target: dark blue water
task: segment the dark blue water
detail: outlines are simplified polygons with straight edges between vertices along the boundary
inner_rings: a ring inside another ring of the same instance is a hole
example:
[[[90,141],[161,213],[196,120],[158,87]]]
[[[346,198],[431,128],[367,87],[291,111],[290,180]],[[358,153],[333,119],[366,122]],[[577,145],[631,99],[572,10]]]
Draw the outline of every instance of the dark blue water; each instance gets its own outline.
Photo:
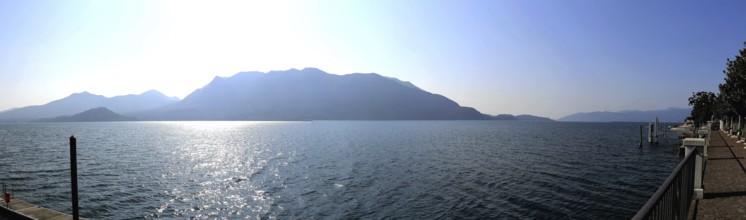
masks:
[[[68,136],[75,134],[78,138],[79,179],[81,216],[93,219],[171,218],[295,218],[408,218],[427,219],[496,218],[583,219],[627,219],[634,215],[679,162],[675,145],[639,147],[639,123],[543,123],[484,121],[323,121],[318,122],[147,122],[99,123],[1,124],[0,130],[0,183],[12,185],[16,197],[46,207],[70,213],[70,195]]]

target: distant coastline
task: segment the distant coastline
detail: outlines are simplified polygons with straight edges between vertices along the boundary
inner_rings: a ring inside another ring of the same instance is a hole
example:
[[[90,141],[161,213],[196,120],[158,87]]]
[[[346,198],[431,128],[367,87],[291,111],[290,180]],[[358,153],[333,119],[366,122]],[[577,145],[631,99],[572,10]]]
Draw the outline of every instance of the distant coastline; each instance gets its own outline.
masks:
[[[662,110],[655,110],[645,111],[633,110],[614,112],[605,111],[578,113],[572,114],[558,119],[558,121],[577,122],[649,122],[653,120],[657,117],[659,118],[661,122],[683,122],[690,113],[691,109],[685,108],[670,108]]]

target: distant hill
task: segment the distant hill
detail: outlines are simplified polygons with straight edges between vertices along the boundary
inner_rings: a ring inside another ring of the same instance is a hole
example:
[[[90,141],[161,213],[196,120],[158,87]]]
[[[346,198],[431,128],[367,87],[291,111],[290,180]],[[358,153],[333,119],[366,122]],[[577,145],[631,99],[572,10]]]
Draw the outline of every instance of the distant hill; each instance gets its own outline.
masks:
[[[527,115],[523,114],[525,115],[519,115],[515,116],[517,120],[524,121],[541,121],[550,122],[554,122],[555,120],[549,118],[537,116],[531,115]]]
[[[461,106],[455,102],[443,96],[425,91],[410,83],[372,73],[368,74],[360,74],[334,75],[315,68],[308,68],[301,70],[294,69],[283,71],[272,71],[267,73],[255,72],[242,72],[230,77],[216,77],[207,85],[195,91],[179,102],[153,110],[130,114],[141,119],[152,120],[457,120],[485,120],[491,118],[473,108]]]
[[[103,106],[108,108],[115,112],[126,113],[134,112],[152,109],[170,104],[176,103],[181,100],[175,97],[169,97],[156,90],[150,90],[145,92],[138,95],[130,94],[132,95],[117,96],[110,98]]]
[[[514,116],[510,114],[499,114],[491,117],[493,118],[491,119],[496,120],[516,120],[518,119]]]
[[[38,122],[92,122],[115,121],[132,121],[136,119],[127,117],[117,114],[110,110],[104,107],[100,107],[92,109],[76,114],[69,116],[61,116],[53,118],[35,120]]]
[[[597,122],[650,122],[655,120],[655,117],[659,117],[661,122],[683,122],[685,118],[689,116],[691,112],[691,109],[683,108],[667,108],[669,109],[662,110],[644,111],[634,110],[615,112],[611,112],[605,111],[599,112],[577,113],[560,118],[559,121]]]
[[[500,115],[493,116],[492,119],[495,120],[505,120],[526,121],[537,121],[552,122],[555,121],[549,118],[536,116],[530,115],[519,115],[515,116],[510,114],[498,114]]]
[[[23,107],[0,112],[0,121],[28,121],[43,118],[49,118],[64,115],[69,115],[81,112],[90,109],[98,107],[105,107],[113,111],[125,113],[130,112],[134,112],[147,110],[178,102],[178,98],[168,97],[155,90],[151,90],[138,95],[128,95],[109,98],[100,95],[96,95],[86,92],[76,93],[62,99],[51,102],[43,105]]]

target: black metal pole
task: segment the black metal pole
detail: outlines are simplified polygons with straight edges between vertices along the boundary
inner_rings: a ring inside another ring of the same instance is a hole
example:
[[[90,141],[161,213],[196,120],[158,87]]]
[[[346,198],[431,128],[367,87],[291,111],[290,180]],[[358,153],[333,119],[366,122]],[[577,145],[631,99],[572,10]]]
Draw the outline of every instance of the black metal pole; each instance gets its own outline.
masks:
[[[639,146],[641,149],[643,142],[643,126],[641,123],[640,128],[640,139]]]
[[[71,178],[72,207],[73,213],[73,220],[79,220],[78,192],[77,175],[77,169],[76,146],[76,140],[75,136],[70,136],[70,156]]]

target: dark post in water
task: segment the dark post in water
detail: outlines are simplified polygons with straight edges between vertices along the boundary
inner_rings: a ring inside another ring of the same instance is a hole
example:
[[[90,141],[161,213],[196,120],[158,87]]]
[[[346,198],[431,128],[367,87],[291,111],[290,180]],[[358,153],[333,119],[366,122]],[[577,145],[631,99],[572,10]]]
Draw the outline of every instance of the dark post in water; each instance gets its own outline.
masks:
[[[70,156],[71,178],[71,189],[73,217],[74,220],[79,220],[78,194],[77,173],[77,169],[76,146],[76,139],[74,135],[70,137]]]
[[[643,142],[643,126],[641,123],[640,128],[640,139],[639,146],[641,149]]]

